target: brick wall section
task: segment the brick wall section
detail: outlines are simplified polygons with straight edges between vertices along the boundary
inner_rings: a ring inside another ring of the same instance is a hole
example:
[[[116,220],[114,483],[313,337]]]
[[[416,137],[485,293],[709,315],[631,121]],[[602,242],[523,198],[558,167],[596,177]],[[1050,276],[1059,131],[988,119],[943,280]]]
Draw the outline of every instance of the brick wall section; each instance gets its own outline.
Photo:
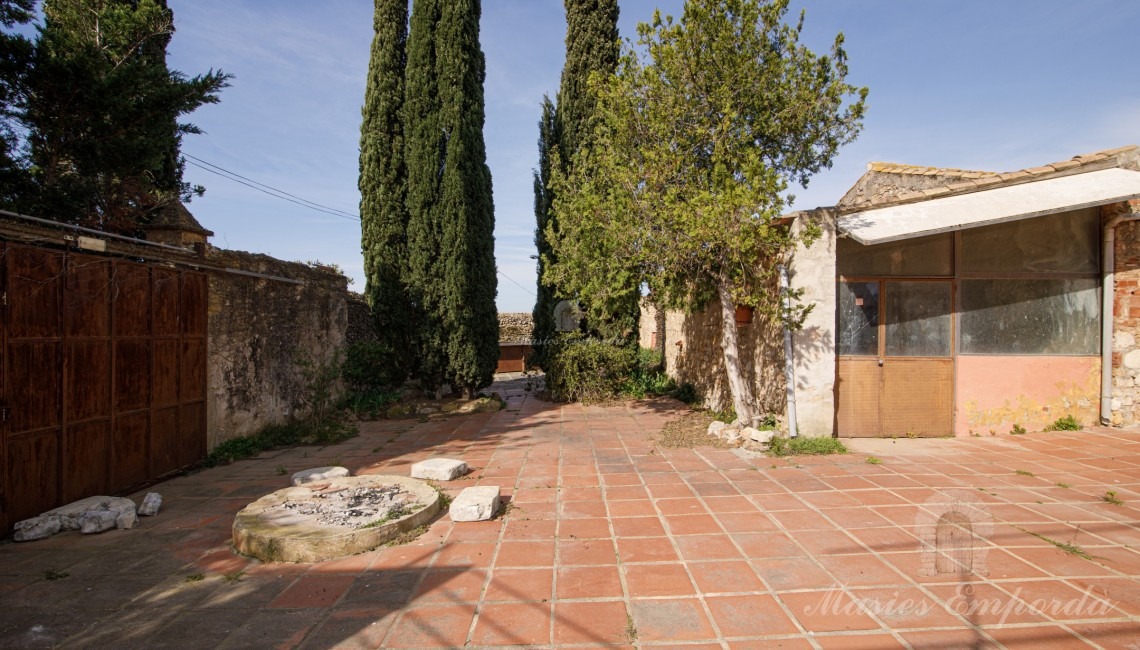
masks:
[[[1115,232],[1114,264],[1115,286],[1113,306],[1114,314],[1114,328],[1112,365],[1113,384],[1111,408],[1113,426],[1125,426],[1140,423],[1140,222],[1132,221],[1119,224]],[[1140,215],[1140,199],[1124,203],[1113,204],[1102,208],[1102,217],[1106,220],[1116,216],[1129,214]]]

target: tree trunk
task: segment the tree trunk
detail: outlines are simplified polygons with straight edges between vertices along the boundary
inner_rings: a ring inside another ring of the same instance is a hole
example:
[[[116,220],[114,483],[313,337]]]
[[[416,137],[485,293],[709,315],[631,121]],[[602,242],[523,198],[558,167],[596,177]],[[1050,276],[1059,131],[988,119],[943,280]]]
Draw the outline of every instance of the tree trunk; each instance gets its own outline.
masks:
[[[751,389],[744,379],[740,365],[738,335],[735,317],[735,306],[730,292],[723,280],[718,286],[722,319],[722,347],[725,366],[738,422],[746,426],[753,426],[753,397]]]

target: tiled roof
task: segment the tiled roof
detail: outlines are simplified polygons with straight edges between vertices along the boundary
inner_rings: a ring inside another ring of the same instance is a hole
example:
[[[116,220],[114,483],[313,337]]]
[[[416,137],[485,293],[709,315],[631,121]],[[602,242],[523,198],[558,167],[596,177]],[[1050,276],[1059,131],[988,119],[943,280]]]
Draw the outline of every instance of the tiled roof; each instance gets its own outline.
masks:
[[[1078,155],[1068,160],[1007,172],[994,172],[908,165],[885,162],[872,162],[868,164],[868,170],[840,201],[838,207],[844,212],[922,201],[928,199],[1038,180],[1057,175],[1065,175],[1120,165],[1122,158],[1136,159],[1140,148],[1132,145],[1113,149]]]

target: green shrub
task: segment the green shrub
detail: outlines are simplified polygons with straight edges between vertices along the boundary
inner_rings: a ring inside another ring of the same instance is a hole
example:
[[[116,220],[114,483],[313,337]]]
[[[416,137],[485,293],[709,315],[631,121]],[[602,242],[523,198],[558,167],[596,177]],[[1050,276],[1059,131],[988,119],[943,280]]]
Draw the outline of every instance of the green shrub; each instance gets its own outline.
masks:
[[[1082,429],[1082,424],[1071,415],[1067,415],[1056,420],[1045,429],[1045,431],[1078,431]]]
[[[551,347],[546,382],[551,395],[555,400],[587,403],[614,399],[622,393],[622,388],[633,375],[637,366],[637,354],[632,349],[578,334],[566,334],[560,336]]]
[[[383,393],[402,383],[404,379],[399,369],[395,353],[387,346],[377,341],[362,341],[346,347],[341,373],[349,392],[363,395]]]
[[[1024,435],[1028,432],[1024,427],[1016,423],[1012,427],[1010,434],[1013,435]]]
[[[673,394],[676,399],[684,403],[692,405],[700,400],[699,396],[694,385],[688,382],[686,382],[677,387]]]
[[[804,437],[788,438],[781,436],[775,436],[769,444],[769,454],[777,457],[797,455],[820,455],[843,454],[849,453],[847,449],[839,439],[828,437]]]

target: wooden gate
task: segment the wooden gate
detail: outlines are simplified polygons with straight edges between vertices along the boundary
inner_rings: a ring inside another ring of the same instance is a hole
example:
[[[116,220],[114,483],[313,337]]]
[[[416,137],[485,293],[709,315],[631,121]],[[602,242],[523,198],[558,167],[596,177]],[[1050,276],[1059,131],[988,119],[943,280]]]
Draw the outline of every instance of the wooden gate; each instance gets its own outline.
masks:
[[[207,277],[201,273],[44,248],[0,243],[0,285],[3,289],[3,320],[0,329],[0,470],[0,525],[6,533],[15,522],[77,499],[98,494],[114,494],[194,463],[206,453]]]

